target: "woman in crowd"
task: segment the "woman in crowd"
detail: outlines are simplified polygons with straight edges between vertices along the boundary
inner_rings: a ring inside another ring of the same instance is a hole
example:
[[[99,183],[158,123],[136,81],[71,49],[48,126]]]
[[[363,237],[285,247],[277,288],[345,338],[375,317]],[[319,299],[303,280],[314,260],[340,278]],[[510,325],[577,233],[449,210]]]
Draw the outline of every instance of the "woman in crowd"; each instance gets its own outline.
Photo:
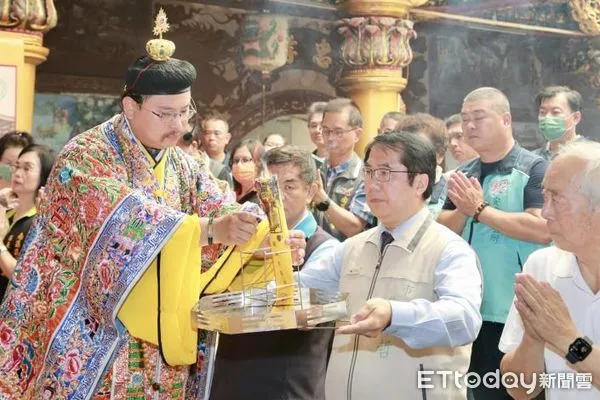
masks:
[[[6,188],[11,185],[10,172],[11,174],[11,166],[17,159],[22,149],[27,146],[32,144],[33,142],[32,136],[28,133],[23,131],[15,131],[7,133],[0,138],[0,189]]]
[[[232,171],[234,188],[237,202],[241,204],[248,202],[260,204],[256,190],[255,181],[260,174],[262,167],[262,156],[264,151],[261,142],[254,140],[243,140],[234,146],[231,153],[230,166]]]
[[[36,213],[36,199],[46,182],[54,161],[55,153],[47,146],[31,144],[22,149],[16,160],[12,165],[12,175],[11,188],[4,189],[2,194],[8,197],[17,199],[16,206],[10,210],[0,207],[0,267],[1,274],[0,279],[0,299],[3,298],[8,284],[8,280],[12,275],[25,238],[31,226]]]

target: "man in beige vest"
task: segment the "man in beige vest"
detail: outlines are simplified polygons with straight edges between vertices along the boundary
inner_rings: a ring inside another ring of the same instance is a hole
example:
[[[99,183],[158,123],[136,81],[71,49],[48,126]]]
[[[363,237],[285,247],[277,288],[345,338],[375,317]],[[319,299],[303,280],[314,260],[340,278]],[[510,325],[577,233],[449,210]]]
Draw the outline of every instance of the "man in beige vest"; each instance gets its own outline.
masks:
[[[349,325],[339,327],[335,338],[326,381],[327,399],[465,399],[467,383],[464,378],[469,366],[470,345],[477,336],[481,325],[480,307],[482,294],[482,281],[476,255],[463,239],[433,220],[426,205],[435,178],[436,158],[432,145],[421,136],[405,133],[378,135],[366,150],[364,174],[367,203],[379,222],[379,226],[347,239],[326,257],[306,264],[299,278],[302,286],[347,292],[350,312],[354,313]]]

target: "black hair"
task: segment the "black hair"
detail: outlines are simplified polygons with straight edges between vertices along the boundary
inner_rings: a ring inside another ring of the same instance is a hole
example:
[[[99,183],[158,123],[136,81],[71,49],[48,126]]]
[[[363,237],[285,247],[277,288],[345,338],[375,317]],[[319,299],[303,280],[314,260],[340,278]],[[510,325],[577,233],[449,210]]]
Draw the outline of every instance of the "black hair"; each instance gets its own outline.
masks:
[[[436,154],[433,146],[431,142],[422,136],[407,132],[391,132],[391,133],[376,136],[373,141],[369,143],[366,149],[364,161],[367,163],[372,149],[376,146],[380,146],[399,154],[399,160],[408,170],[408,181],[411,187],[417,174],[426,174],[428,177],[428,185],[422,196],[424,200],[431,196],[436,174]]]
[[[252,156],[253,161],[256,166],[257,177],[259,175],[262,169],[262,159],[264,152],[264,148],[260,141],[252,139],[246,139],[239,142],[233,147],[231,151],[231,155],[229,159],[229,167],[233,170],[233,162],[236,151],[242,147],[246,147]],[[239,182],[238,183],[234,177],[232,178],[233,182],[234,190],[238,195],[241,192],[242,188]]]
[[[273,165],[290,164],[296,166],[300,169],[300,178],[305,182],[310,185],[315,182],[317,173],[315,163],[311,153],[297,146],[285,145],[284,146],[272,149],[265,153],[264,158],[266,165],[269,167]]]
[[[582,97],[580,93],[565,86],[550,86],[544,88],[537,94],[536,99],[536,103],[538,110],[543,101],[547,99],[553,98],[559,94],[564,93],[569,106],[572,112],[581,111],[582,103]]]
[[[27,153],[33,152],[37,154],[39,158],[41,169],[40,167],[39,183],[37,189],[39,190],[40,188],[45,186],[48,178],[52,169],[56,157],[56,153],[50,148],[48,146],[35,144],[31,144],[22,149],[19,155],[19,159],[23,155]]]
[[[12,131],[3,135],[0,139],[0,159],[3,155],[7,149],[16,147],[21,148],[27,147],[33,143],[33,139],[31,135],[27,132],[23,131]]]

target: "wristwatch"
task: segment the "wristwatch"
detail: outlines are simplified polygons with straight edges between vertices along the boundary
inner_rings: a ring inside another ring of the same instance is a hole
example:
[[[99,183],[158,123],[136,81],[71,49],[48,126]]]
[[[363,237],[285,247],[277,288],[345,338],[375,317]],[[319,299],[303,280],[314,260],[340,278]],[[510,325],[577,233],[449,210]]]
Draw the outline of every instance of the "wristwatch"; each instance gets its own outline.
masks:
[[[322,211],[327,211],[330,205],[331,200],[328,197],[325,201],[318,203],[315,206],[317,210]]]
[[[590,354],[593,348],[593,342],[588,337],[584,336],[576,339],[569,347],[568,352],[566,358],[569,362],[573,364],[577,362],[582,361]]]
[[[8,251],[7,247],[2,243],[1,245],[0,243],[0,254],[1,254]]]

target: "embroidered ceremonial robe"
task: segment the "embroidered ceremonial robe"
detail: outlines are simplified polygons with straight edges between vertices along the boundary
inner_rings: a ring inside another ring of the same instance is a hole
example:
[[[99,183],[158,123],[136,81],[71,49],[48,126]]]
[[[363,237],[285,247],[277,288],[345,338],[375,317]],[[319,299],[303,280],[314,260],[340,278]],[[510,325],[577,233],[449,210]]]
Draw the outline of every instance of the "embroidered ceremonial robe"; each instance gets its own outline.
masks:
[[[164,150],[155,161],[134,136],[124,116],[120,114],[108,121],[78,136],[67,144],[56,161],[38,211],[38,216],[25,242],[20,259],[0,311],[0,399],[154,399],[195,398],[198,394],[185,389],[187,381],[202,382],[197,376],[190,378],[190,371],[202,374],[202,342],[197,340],[198,331],[191,326],[190,307],[198,300],[201,265],[199,242],[200,232],[198,216],[220,215],[237,209],[232,196],[220,190],[206,167],[176,148]],[[202,247],[202,265],[207,268],[218,256],[219,246]]]

